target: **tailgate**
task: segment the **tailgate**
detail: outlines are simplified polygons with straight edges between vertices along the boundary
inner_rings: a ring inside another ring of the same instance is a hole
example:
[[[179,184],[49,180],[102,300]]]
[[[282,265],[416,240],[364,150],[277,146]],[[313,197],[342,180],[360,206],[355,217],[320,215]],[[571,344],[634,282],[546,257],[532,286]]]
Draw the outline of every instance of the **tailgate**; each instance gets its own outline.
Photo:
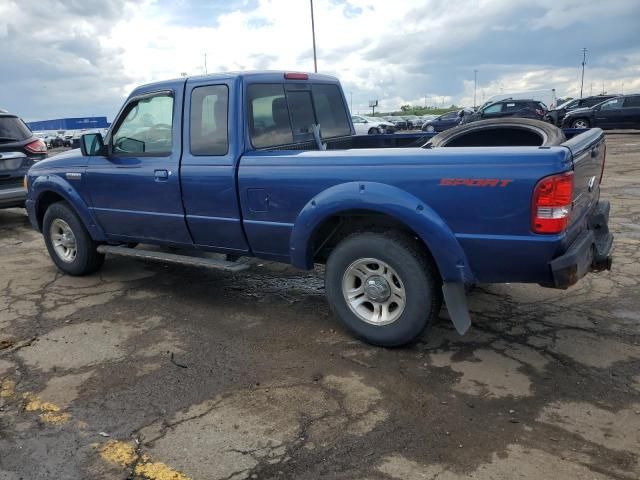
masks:
[[[571,216],[571,224],[578,222],[585,222],[588,214],[598,202],[600,193],[600,182],[605,160],[606,148],[603,130],[597,128],[593,128],[585,132],[577,135],[562,145],[569,148],[572,154],[574,177],[573,209]]]

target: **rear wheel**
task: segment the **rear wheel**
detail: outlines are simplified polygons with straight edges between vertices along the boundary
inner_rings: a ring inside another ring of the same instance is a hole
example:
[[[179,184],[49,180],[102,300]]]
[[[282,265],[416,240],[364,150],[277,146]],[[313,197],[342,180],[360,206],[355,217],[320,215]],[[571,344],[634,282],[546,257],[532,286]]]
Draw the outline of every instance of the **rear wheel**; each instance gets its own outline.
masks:
[[[104,255],[97,252],[97,243],[93,241],[80,219],[72,208],[65,202],[58,202],[50,205],[44,216],[42,229],[45,242],[49,254],[53,261],[60,270],[70,275],[79,276],[95,272],[100,268],[104,261]]]
[[[581,129],[585,129],[590,127],[590,122],[586,119],[581,118],[579,119],[573,120],[571,124],[572,128]]]
[[[371,344],[388,347],[398,346],[413,342],[439,312],[441,301],[440,279],[433,263],[415,238],[398,232],[385,233],[362,233],[353,235],[342,241],[331,253],[326,266],[325,289],[331,309],[347,328],[357,336]]]
[[[381,134],[381,132],[379,128],[378,128],[373,127],[369,129],[368,134],[371,135]]]

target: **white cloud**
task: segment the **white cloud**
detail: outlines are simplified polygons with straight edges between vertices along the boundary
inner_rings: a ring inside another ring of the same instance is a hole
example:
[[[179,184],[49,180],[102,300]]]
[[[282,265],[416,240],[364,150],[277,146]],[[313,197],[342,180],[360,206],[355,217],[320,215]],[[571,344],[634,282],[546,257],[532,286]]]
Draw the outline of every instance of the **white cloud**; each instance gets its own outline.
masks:
[[[473,100],[473,69],[479,69],[478,100],[500,92],[556,87],[559,96],[574,95],[579,91],[580,50],[583,42],[590,49],[584,85],[595,84],[594,93],[601,91],[603,81],[608,91],[638,90],[640,43],[634,21],[640,14],[640,3],[614,0],[608,4],[584,0],[542,0],[536,3],[504,0],[476,0],[373,2],[366,0],[314,0],[319,71],[339,76],[357,111],[368,111],[368,100],[377,98],[383,110],[394,110],[402,104],[442,103],[471,104]],[[179,76],[181,72],[203,74],[205,53],[208,71],[258,69],[313,70],[309,2],[305,0],[249,0],[217,3],[190,1],[168,3],[163,0],[145,0],[133,6],[124,0],[91,10],[91,2],[79,11],[77,0],[49,0],[45,2],[5,0],[0,6],[0,62],[17,61],[17,66],[9,70],[0,95],[0,103],[31,119],[103,113],[112,118],[128,92],[138,84]],[[39,28],[22,37],[22,47],[5,41],[16,31],[23,31],[38,18]],[[63,8],[67,14],[50,19],[48,12]]]

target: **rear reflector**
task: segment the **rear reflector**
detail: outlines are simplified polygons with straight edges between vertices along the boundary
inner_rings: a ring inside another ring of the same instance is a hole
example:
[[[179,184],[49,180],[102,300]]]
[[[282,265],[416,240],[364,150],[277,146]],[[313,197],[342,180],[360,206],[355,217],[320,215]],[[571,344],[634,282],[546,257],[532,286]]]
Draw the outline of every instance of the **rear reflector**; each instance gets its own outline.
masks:
[[[308,80],[308,74],[304,73],[289,72],[284,74],[284,78],[286,79],[293,80]]]
[[[47,153],[47,148],[45,144],[41,139],[34,140],[36,141],[31,142],[24,147],[28,152],[36,154],[42,154]]]
[[[572,208],[573,186],[573,172],[567,172],[562,174],[554,175],[544,178],[538,182],[534,190],[532,208],[532,229],[535,233],[548,234],[553,234],[562,232],[567,226],[570,216]]]

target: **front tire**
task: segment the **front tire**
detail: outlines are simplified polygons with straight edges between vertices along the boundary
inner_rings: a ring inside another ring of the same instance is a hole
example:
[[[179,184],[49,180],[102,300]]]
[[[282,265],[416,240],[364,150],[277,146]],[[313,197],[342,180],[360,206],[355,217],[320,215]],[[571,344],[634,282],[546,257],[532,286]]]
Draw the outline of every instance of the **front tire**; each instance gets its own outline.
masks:
[[[368,134],[370,135],[374,135],[381,134],[381,132],[379,128],[377,128],[373,127],[369,129]]]
[[[441,306],[441,282],[435,266],[418,240],[411,236],[397,232],[382,233],[369,233],[354,234],[338,244],[331,254],[326,264],[325,288],[328,301],[333,312],[355,336],[373,345],[393,347],[413,342],[438,314]]]
[[[590,124],[589,120],[581,118],[580,119],[576,119],[572,121],[571,126],[573,128],[579,129],[583,129],[590,128]]]
[[[58,202],[50,205],[44,216],[42,230],[46,246],[50,256],[57,267],[64,273],[75,276],[87,275],[96,271],[101,267],[104,261],[104,255],[97,252],[97,243],[93,241],[77,214],[66,202]]]

